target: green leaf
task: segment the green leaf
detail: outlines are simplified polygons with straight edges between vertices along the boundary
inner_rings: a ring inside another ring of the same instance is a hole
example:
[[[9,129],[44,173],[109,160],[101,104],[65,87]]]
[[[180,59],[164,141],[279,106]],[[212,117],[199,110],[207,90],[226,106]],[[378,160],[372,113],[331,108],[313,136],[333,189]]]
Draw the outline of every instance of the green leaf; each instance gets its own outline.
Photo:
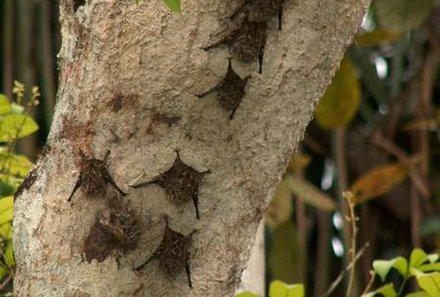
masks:
[[[397,296],[397,294],[392,284],[387,284],[374,291],[363,295],[360,297],[373,297],[377,294],[380,294],[385,297],[393,297]]]
[[[5,182],[1,180],[0,181],[0,197],[3,197],[8,196],[13,194],[15,190],[13,186],[8,183],[10,182]]]
[[[281,281],[277,280],[271,283],[269,289],[269,297],[304,297],[304,285],[302,284],[297,284],[289,285]]]
[[[385,279],[391,269],[391,268],[395,268],[403,277],[406,277],[407,272],[408,264],[405,258],[401,257],[396,257],[396,258],[389,260],[377,260],[373,262],[373,268],[375,272],[379,275],[382,281],[385,281]]]
[[[294,284],[292,285],[288,285],[288,297],[304,297],[305,293],[304,285],[302,284]]]
[[[23,178],[27,176],[30,170],[34,165],[26,156],[20,155],[13,155],[7,156],[9,155],[5,152],[0,152],[0,164],[6,164],[5,169],[7,169],[9,174],[11,175],[23,177]]]
[[[347,125],[355,115],[359,107],[360,99],[360,86],[354,67],[346,57],[341,63],[341,65],[332,82],[321,99],[316,109],[315,113],[318,124],[325,129],[333,129]]]
[[[378,22],[382,28],[397,33],[405,33],[414,28],[420,26],[429,15],[430,12],[433,5],[433,0],[375,0],[373,4],[373,8],[375,12]]]
[[[180,13],[181,11],[181,9],[180,0],[164,0],[165,3],[172,11]]]
[[[16,138],[21,138],[29,135],[33,133],[38,130],[38,126],[34,120],[30,117],[25,115],[17,114],[8,114],[0,119],[0,142],[5,142],[10,141]]]
[[[0,226],[13,220],[13,196],[9,196],[1,199],[0,200]]]
[[[8,241],[6,248],[4,252],[4,260],[6,264],[8,267],[12,267],[15,265],[15,261],[13,253],[13,243],[11,239],[10,241]]]
[[[284,283],[280,281],[274,281],[270,284],[269,291],[269,297],[288,297],[288,289],[285,283]]]
[[[5,223],[0,226],[0,234],[1,238],[8,240],[12,239],[13,232],[12,231],[12,227],[11,223]]]
[[[11,110],[11,104],[9,100],[4,94],[0,94],[0,114],[4,114],[10,112]]]
[[[411,293],[404,296],[406,297],[431,297],[425,292],[414,292],[416,293]]]
[[[420,274],[416,275],[417,282],[420,288],[424,290],[430,297],[436,297],[440,296],[440,273],[438,272],[432,272],[434,273],[424,274]]]
[[[416,269],[422,272],[426,272],[439,271],[440,273],[440,263],[429,263],[427,264],[423,264]]]
[[[9,273],[9,270],[7,268],[0,266],[0,279],[2,278]]]
[[[428,260],[428,256],[427,255],[423,250],[419,249],[414,249],[411,254],[410,257],[410,267],[412,268],[416,268],[416,269]]]
[[[234,295],[236,296],[234,297],[260,297],[260,296],[254,293],[247,291]]]

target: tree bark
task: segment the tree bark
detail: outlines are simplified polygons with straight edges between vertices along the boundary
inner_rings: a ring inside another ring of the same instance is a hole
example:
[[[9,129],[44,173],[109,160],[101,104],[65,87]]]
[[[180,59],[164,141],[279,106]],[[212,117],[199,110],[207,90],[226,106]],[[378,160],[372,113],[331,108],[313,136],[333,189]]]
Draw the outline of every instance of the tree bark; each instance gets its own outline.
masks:
[[[287,0],[283,2],[281,31],[276,16],[269,19],[265,33],[264,57],[260,74],[257,58],[245,63],[231,56],[229,43],[219,44],[241,27],[250,14],[235,13],[245,2],[236,0],[182,0],[182,14],[171,13],[160,0],[143,1],[137,6],[132,0],[63,0],[60,5],[63,42],[59,56],[61,71],[56,110],[47,146],[40,161],[16,199],[14,227],[17,269],[14,282],[15,296],[75,297],[126,296],[231,296],[240,280],[262,215],[293,151],[302,137],[318,100],[329,83],[366,10],[369,0]],[[222,84],[229,68],[229,57],[233,70],[244,84],[244,95],[233,116],[219,104],[220,91],[207,92]],[[170,181],[170,168],[194,177],[188,186],[191,193],[197,195],[200,219],[196,218],[194,204],[175,192],[179,185]],[[126,195],[122,197],[109,180],[102,182],[103,168],[90,165],[83,159],[105,160],[105,169]],[[171,255],[160,248],[165,231],[181,239]],[[189,286],[182,262],[188,246],[190,272],[193,289]],[[82,184],[68,202],[80,175]],[[134,270],[153,255],[157,257],[140,269]],[[153,180],[157,182],[137,188],[130,186]],[[177,157],[187,166],[185,170],[175,164]],[[178,203],[169,197],[183,198]],[[187,240],[181,240],[183,235],[190,235]]]

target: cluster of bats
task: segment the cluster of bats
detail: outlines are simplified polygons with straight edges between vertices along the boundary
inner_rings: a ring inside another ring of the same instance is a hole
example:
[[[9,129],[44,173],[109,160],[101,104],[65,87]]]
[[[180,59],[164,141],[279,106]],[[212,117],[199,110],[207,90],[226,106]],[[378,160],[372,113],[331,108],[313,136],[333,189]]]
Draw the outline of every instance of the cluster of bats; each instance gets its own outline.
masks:
[[[100,262],[106,259],[114,249],[119,248],[125,251],[134,250],[137,246],[141,231],[136,215],[133,211],[123,206],[122,199],[126,194],[116,183],[107,170],[106,164],[109,153],[101,160],[94,158],[86,157],[81,151],[81,157],[79,176],[68,201],[71,202],[77,190],[81,189],[85,195],[101,196],[110,199],[108,212],[97,216],[95,223],[92,227],[85,243],[85,256],[89,262],[94,259]],[[275,17],[279,17],[279,30],[281,28],[282,0],[245,0],[242,6],[231,16],[231,20],[238,20],[239,25],[225,38],[204,49],[208,50],[218,46],[228,46],[232,58],[245,63],[259,62],[261,72],[268,22]],[[130,186],[134,188],[155,184],[163,188],[169,201],[178,205],[192,201],[194,205],[196,218],[200,219],[198,204],[198,188],[204,177],[210,171],[200,172],[185,164],[177,151],[175,161],[167,171],[148,181]],[[193,232],[186,236],[174,230],[170,227],[167,217],[165,218],[166,224],[164,233],[161,243],[149,259],[133,270],[140,271],[154,259],[158,260],[160,269],[164,274],[173,277],[185,270],[187,274],[189,286],[192,287],[189,265],[189,253]],[[243,79],[234,70],[230,60],[227,72],[223,80],[216,88],[198,96],[202,97],[215,90],[221,107],[230,113],[231,120],[245,93],[248,77]],[[80,5],[82,1],[76,1],[76,6]]]

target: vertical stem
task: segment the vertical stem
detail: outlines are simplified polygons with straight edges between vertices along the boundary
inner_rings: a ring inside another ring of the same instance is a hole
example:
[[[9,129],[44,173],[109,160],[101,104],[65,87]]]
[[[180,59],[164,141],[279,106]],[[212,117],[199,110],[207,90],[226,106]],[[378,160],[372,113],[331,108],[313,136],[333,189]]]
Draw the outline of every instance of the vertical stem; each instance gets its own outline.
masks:
[[[338,193],[342,193],[346,191],[348,187],[346,162],[345,155],[345,128],[339,128],[334,132],[333,137],[333,154],[336,161],[337,173],[337,187],[336,192]],[[349,213],[348,206],[346,201],[341,194],[339,194],[339,204],[342,218],[348,217]],[[343,236],[344,246],[346,250],[349,244],[350,235],[350,231],[346,223],[344,221],[343,228]],[[347,256],[345,259],[346,265],[350,260]]]
[[[31,90],[33,85],[35,85],[35,77],[32,64],[34,51],[33,45],[35,41],[33,36],[34,24],[34,12],[35,2],[27,0],[16,0],[17,22],[17,33],[16,40],[19,40],[19,44],[17,44],[17,78],[27,87],[26,89],[25,98],[31,98]],[[22,140],[18,146],[19,151],[29,156],[36,156],[36,138],[34,135]]]
[[[358,229],[356,223],[357,220],[355,214],[354,208],[355,206],[353,202],[353,195],[349,192],[345,192],[344,197],[347,201],[348,205],[349,213],[348,219],[351,224],[351,228],[350,249],[348,253],[350,257],[350,263],[354,263],[351,268],[348,280],[348,284],[346,293],[346,297],[350,297],[354,295],[352,293],[356,276],[356,264],[355,257],[357,248],[356,243],[356,237]]]
[[[14,10],[13,5],[13,0],[4,0],[3,29],[3,55],[2,59],[3,63],[3,91],[8,98],[12,98],[13,71],[13,50],[14,46],[13,37]]]

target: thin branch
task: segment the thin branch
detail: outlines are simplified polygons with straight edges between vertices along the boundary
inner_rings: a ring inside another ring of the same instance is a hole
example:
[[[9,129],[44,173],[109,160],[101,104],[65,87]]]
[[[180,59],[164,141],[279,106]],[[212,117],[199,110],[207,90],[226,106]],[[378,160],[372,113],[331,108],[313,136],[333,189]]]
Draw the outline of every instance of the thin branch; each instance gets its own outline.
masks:
[[[329,296],[333,292],[343,279],[345,274],[350,271],[353,266],[362,256],[365,252],[369,245],[367,242],[359,251],[354,258],[352,262],[350,262],[347,266],[332,283],[329,288],[321,297],[325,297]]]

